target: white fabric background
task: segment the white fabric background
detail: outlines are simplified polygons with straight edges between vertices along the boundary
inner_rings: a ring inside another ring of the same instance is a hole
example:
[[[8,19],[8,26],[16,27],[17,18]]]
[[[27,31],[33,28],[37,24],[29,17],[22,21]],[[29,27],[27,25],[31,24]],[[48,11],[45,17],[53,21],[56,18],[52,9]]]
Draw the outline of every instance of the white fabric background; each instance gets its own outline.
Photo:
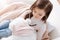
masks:
[[[47,21],[49,21],[51,25],[52,25],[57,28],[57,29],[59,32],[60,34],[60,4],[58,4],[57,0],[50,0],[52,3],[54,7],[53,6],[53,11],[52,11],[50,16]],[[14,2],[24,2],[30,4],[30,5],[34,3],[36,1],[34,0],[0,0],[0,9],[1,9],[5,7],[9,4],[13,3]],[[7,39],[9,38],[13,38],[11,37],[5,38],[1,39],[4,40],[9,40]],[[60,36],[59,38],[53,39],[56,40],[60,40]]]

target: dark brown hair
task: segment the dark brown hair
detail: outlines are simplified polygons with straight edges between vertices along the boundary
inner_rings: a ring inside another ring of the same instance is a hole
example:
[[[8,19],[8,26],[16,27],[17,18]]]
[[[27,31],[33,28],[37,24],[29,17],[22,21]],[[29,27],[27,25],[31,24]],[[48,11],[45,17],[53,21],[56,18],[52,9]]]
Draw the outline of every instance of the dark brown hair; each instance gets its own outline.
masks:
[[[26,15],[25,18],[25,19],[29,17],[30,14],[30,18],[33,16],[32,11],[33,13],[34,8],[38,7],[40,9],[44,9],[45,13],[45,16],[40,20],[45,21],[46,21],[53,7],[52,3],[48,0],[38,0],[30,7],[32,8],[30,8],[32,12]]]

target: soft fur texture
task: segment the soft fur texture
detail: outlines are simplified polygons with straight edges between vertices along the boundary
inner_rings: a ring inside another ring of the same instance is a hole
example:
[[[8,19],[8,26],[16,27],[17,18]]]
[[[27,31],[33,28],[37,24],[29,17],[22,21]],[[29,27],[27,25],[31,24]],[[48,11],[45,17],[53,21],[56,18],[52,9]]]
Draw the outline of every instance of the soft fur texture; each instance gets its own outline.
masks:
[[[12,20],[18,17],[18,16],[22,14],[22,12],[26,10],[27,7],[28,6],[22,3],[14,3],[5,8],[1,10],[0,11],[0,22],[4,21],[2,20],[8,20],[6,19],[11,20]]]

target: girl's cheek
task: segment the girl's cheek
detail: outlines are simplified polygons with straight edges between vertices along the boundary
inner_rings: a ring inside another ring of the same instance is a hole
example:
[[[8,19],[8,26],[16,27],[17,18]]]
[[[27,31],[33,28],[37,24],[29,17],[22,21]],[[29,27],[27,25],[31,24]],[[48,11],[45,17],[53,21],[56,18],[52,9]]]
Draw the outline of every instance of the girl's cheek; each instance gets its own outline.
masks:
[[[35,13],[33,13],[33,16],[36,17],[38,15]]]

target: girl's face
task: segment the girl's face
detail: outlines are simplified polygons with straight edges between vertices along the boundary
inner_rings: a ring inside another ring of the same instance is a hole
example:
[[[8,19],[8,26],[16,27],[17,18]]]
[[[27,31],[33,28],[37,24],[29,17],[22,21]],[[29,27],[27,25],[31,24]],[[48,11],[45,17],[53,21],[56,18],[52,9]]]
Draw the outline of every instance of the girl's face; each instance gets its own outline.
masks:
[[[34,7],[33,13],[33,17],[34,17],[41,20],[45,15],[45,11],[42,9],[40,9],[36,7],[35,9]]]

